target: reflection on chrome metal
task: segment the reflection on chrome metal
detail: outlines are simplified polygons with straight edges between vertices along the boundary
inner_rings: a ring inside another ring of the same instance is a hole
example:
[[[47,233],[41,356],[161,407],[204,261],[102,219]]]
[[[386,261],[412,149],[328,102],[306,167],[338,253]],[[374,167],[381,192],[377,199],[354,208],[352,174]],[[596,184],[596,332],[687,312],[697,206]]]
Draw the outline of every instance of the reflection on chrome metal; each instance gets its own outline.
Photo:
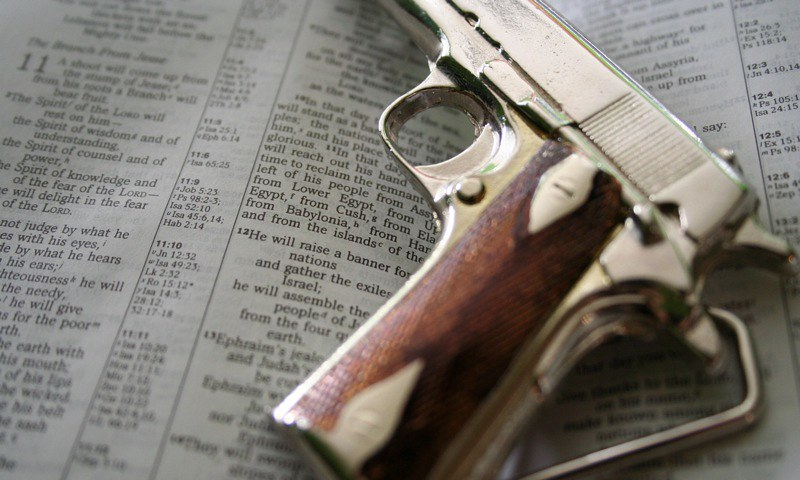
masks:
[[[431,74],[418,86],[392,103],[379,119],[380,133],[389,151],[435,209],[442,233],[430,258],[407,284],[315,374],[289,396],[273,414],[279,423],[299,437],[310,432],[346,460],[349,476],[392,434],[415,377],[415,366],[386,385],[375,384],[344,409],[333,432],[321,433],[285,412],[300,398],[373,327],[438,263],[526,166],[548,139],[562,142],[576,152],[544,174],[530,207],[527,234],[536,235],[584,205],[597,175],[611,175],[621,184],[629,215],[537,333],[531,335],[490,396],[456,436],[425,480],[456,480],[493,478],[523,425],[571,367],[589,351],[614,336],[652,337],[670,334],[714,372],[727,355],[718,329],[732,330],[745,382],[746,397],[734,408],[645,437],[602,450],[528,476],[526,480],[553,479],[632,455],[651,456],[749,426],[759,412],[761,389],[753,347],[744,324],[732,314],[703,304],[703,288],[707,276],[722,263],[751,263],[796,274],[798,261],[788,244],[759,227],[753,219],[758,202],[727,160],[710,151],[692,132],[546,4],[538,0],[380,0],[428,56]],[[461,110],[475,126],[476,141],[461,154],[434,165],[415,167],[397,146],[401,129],[413,115],[441,105]],[[398,397],[389,412],[373,409],[386,395]],[[504,242],[503,238],[487,238],[486,242]]]

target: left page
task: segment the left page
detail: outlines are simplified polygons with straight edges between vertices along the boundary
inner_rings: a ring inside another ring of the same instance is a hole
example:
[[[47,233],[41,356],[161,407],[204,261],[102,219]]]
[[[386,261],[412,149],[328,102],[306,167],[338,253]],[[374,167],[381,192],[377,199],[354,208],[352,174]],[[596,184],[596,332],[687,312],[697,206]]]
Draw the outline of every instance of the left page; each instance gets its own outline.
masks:
[[[143,477],[152,463],[175,388],[191,342],[193,318],[200,316],[222,252],[214,243],[225,236],[250,169],[238,166],[253,160],[274,93],[271,64],[280,65],[289,48],[267,48],[293,38],[293,25],[252,14],[244,21],[240,2],[154,2],[38,1],[5,4],[1,21],[3,69],[0,78],[3,115],[0,166],[1,296],[0,478],[86,478],[92,475]],[[178,222],[174,212],[191,213]],[[278,8],[278,3],[266,2],[265,8]],[[188,239],[205,239],[205,247]],[[159,323],[169,334],[153,329]]]

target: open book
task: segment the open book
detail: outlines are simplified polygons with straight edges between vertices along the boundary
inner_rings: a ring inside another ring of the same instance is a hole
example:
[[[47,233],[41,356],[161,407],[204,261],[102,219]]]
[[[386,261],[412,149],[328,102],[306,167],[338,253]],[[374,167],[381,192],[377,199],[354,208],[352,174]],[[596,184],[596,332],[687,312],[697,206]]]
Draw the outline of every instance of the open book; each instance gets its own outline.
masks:
[[[427,206],[384,152],[375,127],[382,108],[427,75],[425,59],[374,2],[343,0],[247,0],[236,2],[152,0],[32,0],[6,3],[0,17],[2,126],[0,141],[0,477],[11,479],[314,478],[310,470],[274,432],[267,413],[400,286],[432,250],[437,227]],[[794,0],[715,2],[562,1],[554,4],[712,145],[735,148],[746,176],[762,198],[764,222],[799,245],[798,190],[800,10]],[[728,402],[737,382],[725,377],[711,386],[668,350],[624,343],[600,350],[578,367],[528,441],[513,468],[535,467],[571,455],[570,446],[590,448],[705,412],[713,402]],[[793,478],[800,463],[800,403],[797,385],[798,287],[762,272],[745,270],[724,272],[709,289],[717,302],[749,321],[754,332],[766,381],[768,414],[756,429],[722,442],[620,473],[616,478]],[[464,143],[460,131],[439,116],[410,127],[404,145],[420,161],[443,160]]]

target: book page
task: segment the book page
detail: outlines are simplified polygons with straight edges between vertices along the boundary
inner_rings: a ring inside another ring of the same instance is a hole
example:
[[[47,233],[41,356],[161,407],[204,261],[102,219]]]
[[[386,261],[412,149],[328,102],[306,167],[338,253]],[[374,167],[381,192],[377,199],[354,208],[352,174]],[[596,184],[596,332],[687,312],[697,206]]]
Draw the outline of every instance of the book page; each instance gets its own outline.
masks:
[[[725,147],[735,151],[737,164],[761,201],[760,216],[763,224],[798,247],[798,150],[800,83],[797,38],[800,33],[800,11],[796,2],[702,2],[675,0],[663,2],[556,1],[551,2],[591,40],[683,120],[713,148]],[[575,369],[529,431],[528,441],[517,452],[518,463],[506,475],[539,469],[558,462],[730,407],[742,394],[735,361],[721,377],[709,377],[678,353],[651,343],[628,341],[602,347]],[[708,302],[725,308],[743,318],[752,330],[764,379],[766,403],[764,416],[754,429],[674,456],[657,458],[612,478],[649,479],[709,479],[796,478],[800,441],[796,323],[800,301],[796,279],[782,282],[774,276],[751,268],[720,272],[707,287]]]

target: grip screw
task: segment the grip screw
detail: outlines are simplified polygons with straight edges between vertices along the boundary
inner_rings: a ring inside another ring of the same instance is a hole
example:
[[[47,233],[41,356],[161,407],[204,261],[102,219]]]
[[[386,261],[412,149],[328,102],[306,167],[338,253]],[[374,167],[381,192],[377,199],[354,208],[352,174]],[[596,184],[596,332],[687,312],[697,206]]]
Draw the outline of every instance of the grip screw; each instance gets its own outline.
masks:
[[[731,164],[735,163],[736,159],[736,155],[734,151],[730,149],[726,148],[720,148],[715,151],[722,159]]]
[[[478,179],[474,177],[469,177],[456,184],[456,196],[464,203],[470,205],[478,203],[483,199],[485,192],[485,188],[482,182]]]

